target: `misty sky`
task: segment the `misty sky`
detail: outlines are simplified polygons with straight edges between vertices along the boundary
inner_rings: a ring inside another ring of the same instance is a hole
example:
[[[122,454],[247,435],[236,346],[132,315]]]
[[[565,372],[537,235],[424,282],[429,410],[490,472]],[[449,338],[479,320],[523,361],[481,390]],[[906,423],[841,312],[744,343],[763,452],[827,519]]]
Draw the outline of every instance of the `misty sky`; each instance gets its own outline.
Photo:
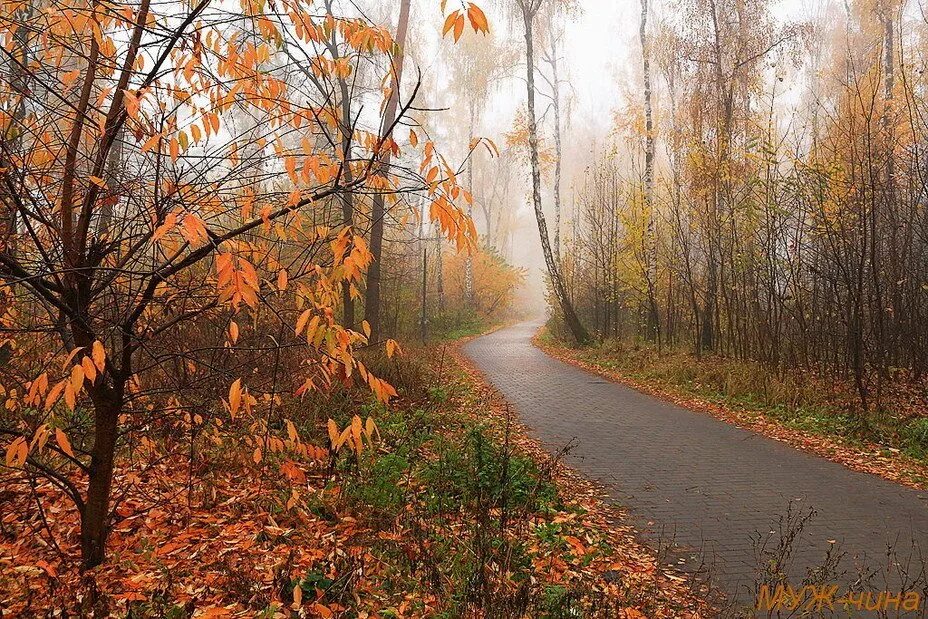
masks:
[[[562,89],[562,104],[568,113],[563,117],[564,159],[564,178],[562,196],[565,212],[564,226],[568,226],[572,183],[582,179],[584,169],[608,143],[615,124],[616,113],[631,104],[638,104],[641,57],[638,36],[639,0],[577,0],[577,8],[565,20],[561,62],[562,78],[570,81]],[[498,42],[520,51],[519,65],[511,68],[507,77],[497,80],[479,122],[478,133],[503,144],[517,111],[525,105],[524,44],[521,20],[513,18],[503,10],[509,0],[485,0],[478,2],[491,20],[491,35]],[[435,103],[449,107],[445,113],[460,118],[465,112],[465,102],[442,91],[449,78],[449,69],[442,55],[434,52],[440,45],[445,53],[454,53],[450,38],[440,39],[442,20],[437,0],[418,0],[416,6],[424,18],[412,27],[420,51],[417,61],[425,76],[436,88]],[[529,202],[529,168],[524,166],[519,184],[514,182],[510,208],[517,210],[521,225],[512,245],[511,261],[530,270],[531,296],[540,300],[543,266],[535,221]],[[827,1],[783,0],[772,4],[772,14],[781,21],[809,20]],[[650,24],[657,22],[669,5],[665,0],[651,0]],[[551,210],[550,182],[546,182],[542,192],[546,210]],[[547,103],[543,97],[538,97],[538,115],[544,114]],[[448,0],[448,11],[453,10],[456,0]]]

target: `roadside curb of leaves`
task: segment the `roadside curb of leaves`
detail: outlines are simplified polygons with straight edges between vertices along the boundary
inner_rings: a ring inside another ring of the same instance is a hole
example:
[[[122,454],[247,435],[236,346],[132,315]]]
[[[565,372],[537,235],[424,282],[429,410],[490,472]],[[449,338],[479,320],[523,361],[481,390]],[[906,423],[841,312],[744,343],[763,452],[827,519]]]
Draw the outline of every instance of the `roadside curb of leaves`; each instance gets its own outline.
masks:
[[[540,331],[532,339],[533,345],[554,358],[640,392],[672,403],[691,411],[709,415],[719,420],[737,427],[789,445],[800,450],[836,463],[858,472],[874,475],[895,483],[919,490],[928,490],[928,467],[910,461],[900,454],[885,455],[886,448],[876,444],[867,444],[865,448],[857,448],[834,439],[784,427],[765,416],[762,412],[730,408],[692,395],[679,393],[670,388],[635,380],[618,371],[608,370],[591,362],[578,358],[575,350],[541,340]]]

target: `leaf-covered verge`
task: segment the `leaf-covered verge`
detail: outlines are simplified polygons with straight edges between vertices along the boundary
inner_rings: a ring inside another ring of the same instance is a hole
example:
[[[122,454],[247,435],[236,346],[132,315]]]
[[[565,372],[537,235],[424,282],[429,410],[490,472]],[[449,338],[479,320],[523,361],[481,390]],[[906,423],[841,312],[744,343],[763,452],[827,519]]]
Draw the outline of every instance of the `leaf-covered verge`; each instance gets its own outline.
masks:
[[[699,616],[704,607],[679,577],[657,569],[654,555],[634,542],[630,532],[598,498],[595,489],[530,443],[498,398],[462,365],[451,348],[442,346],[429,367],[409,360],[424,355],[368,359],[401,393],[389,408],[367,402],[362,392],[332,398],[321,405],[340,427],[349,427],[355,414],[376,420],[372,441],[362,437],[360,454],[345,448],[333,456],[326,446],[330,432],[314,404],[303,413],[288,410],[303,450],[268,450],[258,463],[249,450],[210,442],[208,431],[195,435],[190,448],[194,460],[180,467],[176,458],[132,481],[120,502],[107,562],[81,574],[77,516],[54,487],[17,488],[12,478],[3,479],[0,512],[0,608],[5,616],[67,615],[136,617],[307,616],[330,617],[662,617]],[[118,456],[127,463],[153,445],[130,445]]]
[[[899,392],[885,395],[888,404],[883,410],[865,414],[855,408],[851,388],[808,372],[778,375],[761,365],[712,356],[699,359],[690,354],[675,352],[658,354],[650,348],[623,346],[612,343],[580,347],[567,345],[545,328],[533,340],[534,344],[553,357],[689,409],[709,414],[723,421],[758,433],[851,468],[919,489],[928,488],[928,418],[924,406],[924,393],[899,388]]]

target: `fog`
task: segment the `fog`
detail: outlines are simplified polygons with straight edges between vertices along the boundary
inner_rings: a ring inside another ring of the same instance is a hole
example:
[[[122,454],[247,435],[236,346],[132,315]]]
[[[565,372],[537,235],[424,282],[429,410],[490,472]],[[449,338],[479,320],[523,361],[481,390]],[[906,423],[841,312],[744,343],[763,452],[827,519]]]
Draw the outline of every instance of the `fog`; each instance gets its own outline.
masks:
[[[558,54],[563,152],[561,192],[562,208],[561,235],[566,241],[571,235],[575,192],[582,186],[587,168],[602,152],[633,158],[641,155],[627,155],[615,130],[618,124],[633,122],[641,112],[641,63],[638,27],[640,4],[635,0],[580,0],[561,4],[568,7],[555,18],[556,28],[563,28]],[[480,4],[491,22],[491,35],[475,34],[467,28],[460,42],[439,35],[443,19],[435,0],[420,0],[412,10],[422,16],[412,27],[415,45],[411,52],[425,82],[426,107],[444,109],[437,117],[435,131],[448,144],[453,144],[459,162],[464,159],[469,142],[467,86],[455,82],[455,63],[463,56],[491,48],[513,55],[486,63],[492,70],[484,102],[478,102],[474,134],[491,139],[503,150],[520,113],[524,113],[526,100],[523,27],[509,1],[491,0]],[[505,239],[499,239],[498,248],[512,264],[526,270],[526,285],[521,298],[527,309],[544,308],[544,262],[531,203],[530,168],[525,157],[513,172],[503,209],[509,213],[513,223]],[[549,85],[546,81],[546,69],[539,60],[535,66],[541,78],[536,78],[538,124],[542,145],[549,145],[553,128]],[[772,4],[771,13],[781,22],[809,19],[831,5],[790,0]],[[542,196],[550,235],[553,239],[552,173],[545,169],[542,179]],[[673,17],[671,2],[651,0],[649,21],[652,25]],[[780,100],[796,100],[801,89],[801,76],[781,89]],[[493,168],[495,163],[481,153],[475,156],[475,166]],[[478,202],[487,189],[476,182],[474,192]],[[482,236],[488,232],[477,214],[474,219]],[[633,168],[642,164],[633,160],[627,163]],[[654,80],[658,96],[661,85]]]

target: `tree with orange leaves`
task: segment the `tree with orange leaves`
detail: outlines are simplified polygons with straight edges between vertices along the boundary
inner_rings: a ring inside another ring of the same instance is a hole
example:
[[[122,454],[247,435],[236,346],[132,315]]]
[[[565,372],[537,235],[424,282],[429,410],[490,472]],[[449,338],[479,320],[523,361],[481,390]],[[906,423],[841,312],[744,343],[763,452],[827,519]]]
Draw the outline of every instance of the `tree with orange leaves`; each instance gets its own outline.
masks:
[[[125,4],[92,2],[7,3],[0,10],[0,25],[9,72],[0,81],[2,148],[0,152],[0,286],[4,359],[1,396],[9,414],[0,429],[6,444],[5,467],[31,479],[42,476],[70,497],[80,515],[82,563],[87,569],[104,561],[120,447],[144,437],[153,416],[192,415],[192,403],[183,401],[192,383],[216,396],[232,383],[222,406],[210,413],[218,422],[240,423],[259,406],[240,365],[229,371],[221,365],[246,340],[250,354],[279,355],[298,346],[305,358],[296,394],[360,378],[384,402],[396,393],[354,356],[357,347],[374,346],[367,323],[358,331],[339,324],[336,311],[343,291],[361,283],[373,257],[361,231],[333,213],[346,194],[396,195],[398,169],[378,166],[384,156],[401,154],[393,130],[409,114],[418,89],[388,92],[398,108],[390,122],[371,128],[345,114],[339,89],[365,56],[389,59],[400,52],[388,31],[360,17],[319,16],[302,0],[245,1],[235,10],[203,0],[183,12],[146,0]],[[407,159],[420,152],[421,167],[403,172],[433,204],[432,215],[461,250],[473,245],[473,224],[456,203],[460,190],[431,140],[407,146]],[[268,403],[272,410],[278,393],[276,374]],[[211,341],[206,326],[223,326]],[[332,40],[349,53],[332,54]],[[307,65],[315,79],[304,79]]]

